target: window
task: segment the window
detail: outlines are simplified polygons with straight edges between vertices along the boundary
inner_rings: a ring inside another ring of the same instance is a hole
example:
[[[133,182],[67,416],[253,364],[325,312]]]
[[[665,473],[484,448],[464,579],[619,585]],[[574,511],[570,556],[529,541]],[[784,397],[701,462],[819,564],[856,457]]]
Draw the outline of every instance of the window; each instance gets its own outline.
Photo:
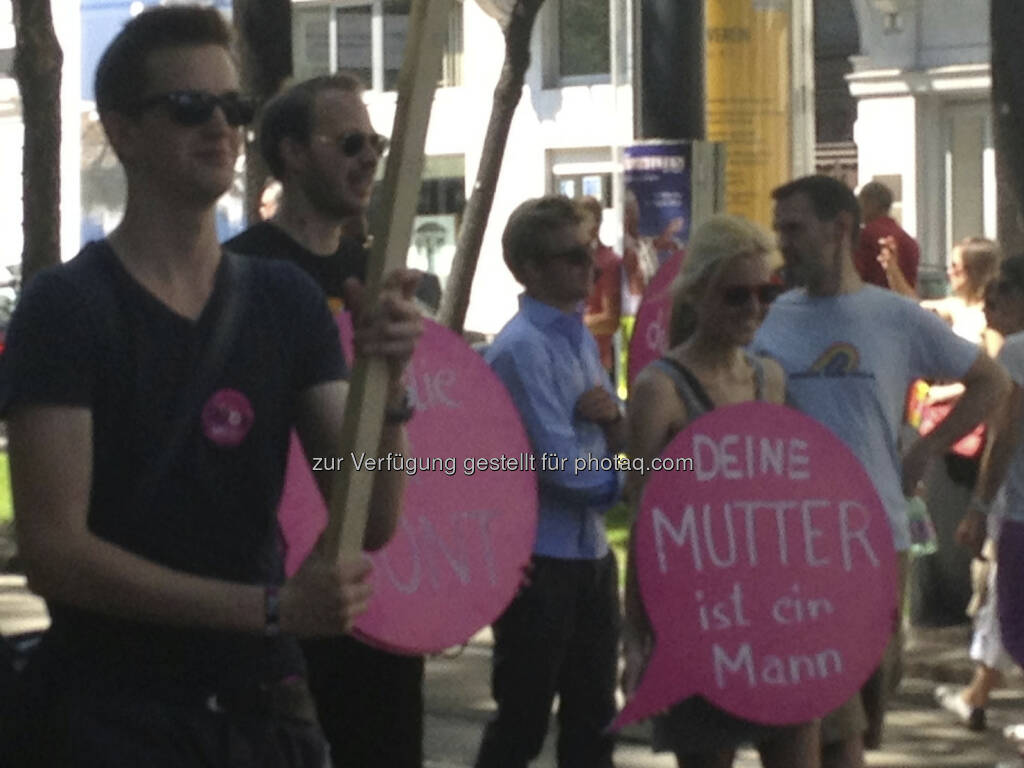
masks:
[[[391,91],[396,89],[407,37],[411,0],[333,0],[333,2],[299,2],[294,5],[293,24],[295,73],[298,80],[346,69],[358,75],[374,90]],[[448,25],[448,38],[443,55],[441,87],[460,86],[463,43],[462,2],[455,2],[452,7]]]
[[[547,51],[545,71],[545,86],[552,87],[608,81],[610,70],[610,25],[609,0],[557,0],[550,2],[545,19]]]
[[[548,151],[548,165],[550,169],[549,184],[548,188],[551,193],[564,195],[570,198],[589,196],[596,198],[607,209],[613,207],[613,180],[614,166],[612,162],[612,154],[610,148],[574,148]]]
[[[571,198],[587,196],[596,198],[604,208],[610,208],[612,204],[611,187],[613,175],[609,172],[597,173],[571,174],[557,175],[554,180],[555,193]]]

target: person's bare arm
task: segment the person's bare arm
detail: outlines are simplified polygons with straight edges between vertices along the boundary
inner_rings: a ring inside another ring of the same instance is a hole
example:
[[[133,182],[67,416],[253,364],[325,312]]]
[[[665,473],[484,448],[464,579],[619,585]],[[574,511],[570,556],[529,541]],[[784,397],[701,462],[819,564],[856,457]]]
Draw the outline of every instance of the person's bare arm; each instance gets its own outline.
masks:
[[[334,381],[312,387],[300,396],[296,427],[307,457],[339,456],[348,386],[345,381]],[[364,534],[363,548],[370,551],[383,547],[394,533],[400,515],[405,484],[403,472],[380,470],[375,473],[366,530]],[[407,453],[405,429],[402,425],[385,424],[380,443],[381,456],[391,451]],[[333,478],[331,472],[315,472],[315,477],[322,495],[329,507]],[[404,392],[404,388],[399,388],[399,398]]]
[[[762,399],[766,402],[778,404],[784,404],[786,395],[786,378],[784,370],[778,362],[772,358],[760,357],[763,368],[764,378],[764,385]]]
[[[980,554],[987,532],[986,519],[987,513],[1005,478],[1020,438],[1020,421],[1024,408],[1024,392],[1018,384],[1013,383],[1009,392],[986,421],[987,442],[982,459],[975,491],[955,532],[956,541],[976,556]]]
[[[381,356],[387,361],[389,374],[386,412],[395,414],[404,404],[406,391],[402,377],[422,332],[422,320],[412,298],[420,276],[415,270],[400,269],[386,275],[376,308],[365,308],[363,287],[354,278],[346,282],[346,304],[351,308],[356,326],[355,337],[357,356]],[[332,382],[311,388],[301,396],[296,426],[307,457],[339,455],[348,387],[344,382]],[[366,529],[364,533],[363,548],[372,551],[382,548],[393,535],[401,514],[405,485],[405,472],[381,470],[375,474]],[[408,443],[404,425],[390,422],[386,417],[377,449],[379,457],[394,452],[408,455]],[[322,494],[329,506],[331,481],[330,473],[315,473]]]
[[[893,291],[912,298],[917,298],[917,292],[907,279],[900,265],[900,256],[896,239],[892,236],[879,239],[879,254],[877,258],[884,271],[889,288]]]
[[[587,391],[578,399],[575,408],[575,415],[580,418],[594,422],[602,428],[610,451],[614,453],[621,451],[625,448],[628,431],[628,419],[620,408],[619,401],[602,386],[598,385]]]
[[[45,598],[97,613],[155,623],[255,633],[263,632],[265,622],[264,586],[231,582],[181,572],[152,562],[93,534],[87,524],[93,466],[91,412],[85,407],[45,406],[15,407],[8,420],[11,473],[20,552],[31,588]],[[370,588],[364,583],[369,566],[361,561],[304,570],[296,583],[288,582],[280,593],[281,626],[284,631],[335,635],[347,630],[353,620],[364,608]]]
[[[672,382],[665,376],[649,369],[642,372],[635,381],[627,409],[629,425],[628,455],[634,460],[641,459],[645,467],[661,453],[671,436],[686,422],[685,408],[679,400]],[[626,666],[623,675],[623,689],[628,693],[635,689],[650,649],[651,626],[640,595],[637,580],[633,535],[631,530],[626,576],[623,637]],[[646,477],[642,472],[631,471],[627,478],[624,497],[633,509],[638,508]]]
[[[988,355],[994,359],[996,358],[1004,343],[1004,337],[998,332],[991,328],[987,327],[983,330],[982,345]]]
[[[922,478],[928,462],[931,457],[939,454],[985,419],[993,406],[1001,401],[1009,391],[1010,381],[1002,367],[981,351],[963,378],[964,392],[946,418],[932,431],[915,442],[903,457],[903,487],[905,495],[911,495]]]

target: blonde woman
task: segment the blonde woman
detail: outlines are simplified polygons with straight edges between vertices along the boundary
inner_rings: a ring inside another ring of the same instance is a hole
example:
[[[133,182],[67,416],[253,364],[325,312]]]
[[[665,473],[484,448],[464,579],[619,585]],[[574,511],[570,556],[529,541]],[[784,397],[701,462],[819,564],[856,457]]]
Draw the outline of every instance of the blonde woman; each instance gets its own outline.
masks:
[[[774,248],[771,236],[754,224],[737,216],[715,216],[694,233],[681,273],[674,286],[673,325],[668,353],[639,373],[629,401],[629,455],[649,461],[659,455],[669,441],[692,420],[715,407],[753,400],[781,403],[784,398],[784,374],[777,363],[745,352],[771,303],[781,289],[770,281],[768,255]],[[732,765],[738,745],[748,742],[756,743],[766,768],[813,768],[819,765],[818,727],[816,722],[789,727],[766,726],[733,717],[698,696],[680,702],[655,720],[654,749],[674,752],[680,768],[726,768]],[[627,579],[624,689],[633,691],[651,650],[651,628],[637,590],[634,566],[631,562]],[[637,503],[642,490],[643,476],[638,473],[630,477],[626,496]]]

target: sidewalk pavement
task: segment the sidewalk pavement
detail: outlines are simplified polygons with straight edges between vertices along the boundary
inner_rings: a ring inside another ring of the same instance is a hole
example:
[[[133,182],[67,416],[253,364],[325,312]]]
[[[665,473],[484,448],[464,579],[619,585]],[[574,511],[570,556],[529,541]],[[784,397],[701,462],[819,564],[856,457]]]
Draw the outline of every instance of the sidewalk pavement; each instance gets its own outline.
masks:
[[[995,693],[988,711],[989,729],[982,733],[972,733],[933,703],[933,687],[942,682],[967,684],[974,670],[967,651],[971,628],[966,626],[936,629],[914,628],[909,631],[903,682],[887,714],[883,749],[868,753],[867,765],[873,768],[954,768],[1024,768],[1024,762],[1002,736],[1003,726],[1024,720],[1024,679],[1019,672],[1011,676],[1006,688]],[[463,649],[429,658],[426,667],[426,701],[425,768],[467,768],[472,765],[483,726],[494,710],[489,687],[491,635],[485,630],[475,636]],[[675,768],[675,759],[668,754],[652,754],[644,725],[625,729],[615,751],[616,768]],[[554,718],[544,751],[533,768],[556,768],[553,736],[557,728]],[[761,765],[754,750],[742,749],[736,762],[737,768],[754,768]]]

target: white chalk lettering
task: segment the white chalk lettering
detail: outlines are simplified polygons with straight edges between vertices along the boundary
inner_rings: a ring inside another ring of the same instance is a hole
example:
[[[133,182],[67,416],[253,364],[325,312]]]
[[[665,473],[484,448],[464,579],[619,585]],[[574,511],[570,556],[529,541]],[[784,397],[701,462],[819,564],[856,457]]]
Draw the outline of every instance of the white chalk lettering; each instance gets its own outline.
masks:
[[[763,476],[769,474],[769,470],[776,475],[781,476],[784,471],[784,441],[780,438],[773,440],[766,438],[761,438],[760,444],[761,456],[761,460],[760,471]]]
[[[416,538],[406,515],[399,518],[399,526],[395,536],[407,539],[410,550],[410,555],[408,559],[411,563],[411,573],[406,581],[402,580],[396,571],[387,548],[373,554],[375,564],[380,563],[394,588],[401,594],[414,594],[419,588],[422,576],[422,570],[420,554]]]
[[[774,475],[795,480],[805,480],[809,478],[808,443],[796,438],[759,438],[753,435],[726,434],[717,441],[706,435],[698,433],[693,436],[691,453],[693,458],[698,482],[707,482],[719,477],[730,480],[751,479],[760,476]]]
[[[718,569],[734,568],[742,562],[751,567],[757,566],[765,555],[782,566],[801,565],[811,568],[829,567],[833,561],[826,554],[825,540],[838,536],[843,568],[848,572],[854,569],[854,544],[874,568],[880,564],[867,536],[869,521],[866,510],[855,502],[838,501],[839,515],[835,515],[835,502],[823,499],[806,499],[799,501],[789,500],[767,501],[740,500],[719,504],[685,504],[678,517],[659,507],[652,510],[651,520],[659,569],[662,574],[668,574],[675,547],[680,550],[689,545],[693,569],[701,573],[708,564]],[[758,537],[758,522],[774,528],[776,543],[773,549],[766,536]]]
[[[846,571],[852,570],[852,555],[849,542],[856,539],[860,544],[872,567],[878,568],[880,563],[866,535],[869,524],[867,511],[858,503],[851,501],[840,501],[839,506],[840,540],[844,567]],[[852,510],[859,510],[862,526],[856,529],[852,529],[850,519]]]
[[[707,512],[709,508],[706,504],[703,519],[703,528],[708,554],[713,565],[718,568],[733,567],[736,563],[736,549],[735,533],[732,522],[732,517],[728,504],[726,514],[724,515],[725,529],[725,536],[728,553],[726,558],[720,557],[716,549],[715,540],[712,528],[713,516]]]
[[[418,410],[428,410],[436,407],[457,408],[460,404],[454,397],[451,391],[456,381],[456,376],[454,371],[450,369],[443,369],[431,372],[413,373],[406,376],[406,383],[413,406]]]
[[[782,657],[768,654],[756,661],[750,643],[742,643],[732,657],[716,642],[712,647],[712,660],[718,689],[725,689],[729,683],[726,674],[739,675],[742,681],[745,677],[748,688],[755,688],[760,684],[779,686],[797,685],[807,681],[821,680],[843,673],[842,656],[836,649],[826,649],[812,655],[794,654]]]
[[[723,689],[727,686],[723,671],[734,673],[745,671],[747,676],[749,687],[754,688],[757,684],[754,669],[752,651],[749,643],[742,644],[734,659],[730,659],[716,642],[712,646],[713,660],[716,682],[719,689]]]
[[[450,533],[446,536],[439,530],[437,521],[421,516],[415,525],[410,520],[410,516],[403,516],[400,520],[395,543],[373,556],[381,562],[384,571],[397,591],[403,594],[413,594],[419,591],[425,580],[436,593],[442,588],[442,578],[451,572],[462,586],[469,586],[476,574],[483,572],[490,586],[497,586],[498,579],[491,523],[497,513],[491,510],[452,511],[450,518],[451,525],[445,527]],[[396,543],[407,547],[408,555],[388,555]],[[395,567],[409,562],[408,576],[404,580]]]
[[[740,582],[735,582],[730,596],[725,600],[715,602],[710,607],[704,603],[704,592],[698,589],[695,593],[698,603],[699,620],[703,631],[713,630],[720,630],[750,626],[750,621],[745,618],[743,611],[743,590]]]
[[[821,566],[827,566],[830,561],[826,558],[818,558],[813,547],[815,540],[824,536],[823,530],[814,527],[811,518],[812,513],[815,508],[830,508],[830,502],[823,500],[804,500],[801,505],[801,516],[803,527],[805,550],[805,560],[808,566],[814,567]]]
[[[794,438],[789,439],[788,464],[787,474],[790,479],[799,480],[808,479],[810,475],[807,468],[809,464],[809,457],[807,454],[807,442]]]
[[[659,507],[655,507],[652,512],[652,522],[654,531],[659,567],[662,574],[666,574],[668,570],[663,533],[667,531],[673,542],[677,547],[682,547],[689,537],[692,550],[694,566],[697,571],[703,570],[698,541],[696,522],[696,513],[692,505],[686,505],[678,530]]]
[[[773,604],[771,614],[776,623],[784,625],[791,625],[815,621],[824,616],[834,613],[834,608],[831,602],[826,598],[813,598],[805,599],[800,596],[800,584],[794,584],[790,589],[792,596],[787,594],[779,597]]]

